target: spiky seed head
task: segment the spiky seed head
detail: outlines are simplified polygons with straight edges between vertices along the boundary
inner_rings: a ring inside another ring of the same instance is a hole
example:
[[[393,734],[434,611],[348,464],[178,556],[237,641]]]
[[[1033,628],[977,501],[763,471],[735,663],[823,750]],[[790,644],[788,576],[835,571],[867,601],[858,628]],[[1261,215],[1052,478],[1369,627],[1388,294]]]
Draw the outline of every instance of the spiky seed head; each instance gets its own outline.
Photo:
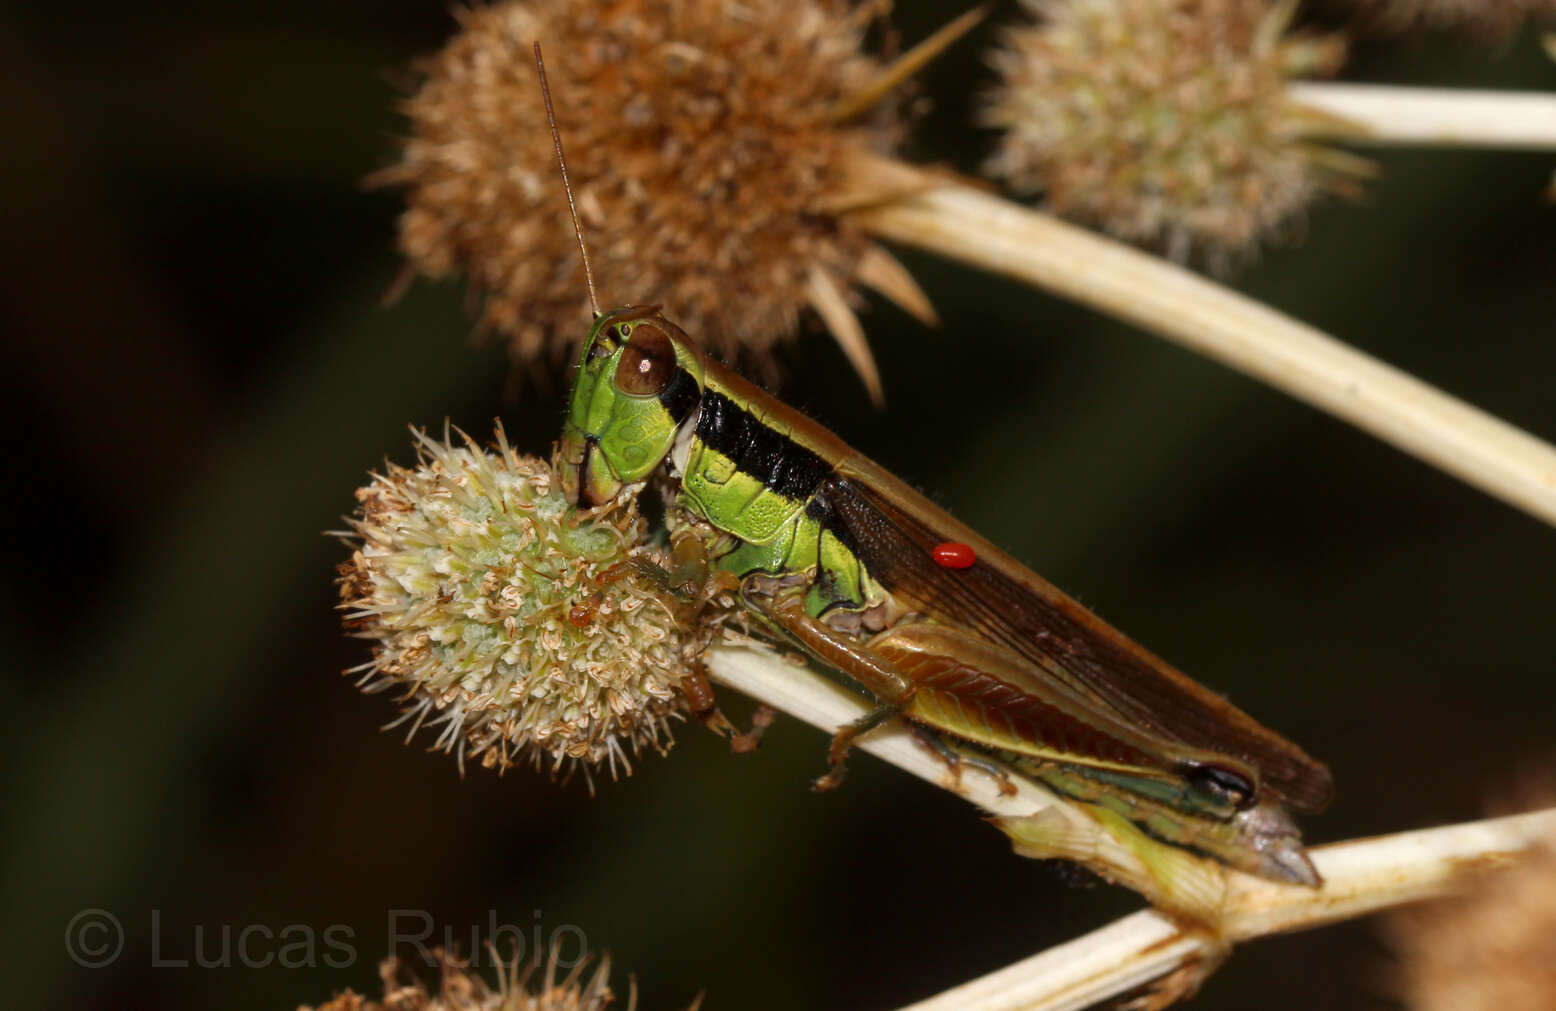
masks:
[[[1200,255],[1216,266],[1248,256],[1259,242],[1303,209],[1319,191],[1343,183],[1326,154],[1303,141],[1313,119],[1286,99],[1286,85],[1292,78],[1337,69],[1345,49],[1339,39],[1286,35],[1292,4],[1256,0],[1023,0],[1036,23],[1010,28],[990,59],[1002,79],[985,103],[981,119],[1005,133],[985,169],[1023,192],[1043,191],[1050,210],[1098,225],[1122,239],[1158,248],[1178,260]]]
[[[696,645],[679,629],[667,595],[631,569],[629,560],[642,551],[643,524],[631,499],[584,512],[570,509],[547,462],[514,452],[498,428],[495,449],[487,452],[467,438],[459,446],[418,433],[418,462],[412,469],[391,465],[357,492],[358,507],[346,536],[353,556],[339,568],[340,605],[349,631],[373,642],[373,659],[357,669],[367,691],[398,690],[403,703],[402,723],[440,728],[434,746],[503,770],[524,756],[554,771],[602,765],[630,770],[626,754],[649,746],[662,752],[670,743],[667,721],[681,713],[681,695],[674,690]]]
[[[534,0],[458,9],[459,32],[440,54],[421,65],[421,87],[404,106],[412,124],[399,161],[374,179],[405,187],[408,206],[400,222],[400,248],[417,270],[436,279],[461,270],[484,299],[481,322],[508,336],[518,360],[533,360],[547,348],[570,354],[589,319],[585,286],[530,52],[534,39],[543,44],[562,137],[602,302],[665,304],[683,327],[721,355],[761,366],[774,342],[794,331],[803,308],[837,293],[854,302],[861,261],[877,247],[834,207],[852,155],[890,150],[903,132],[898,103],[889,99],[840,124],[828,112],[875,80],[883,67],[860,47],[880,4],[857,7],[839,0]]]
[[[534,978],[543,961],[538,957],[521,967],[518,957],[498,960],[499,977],[495,988],[470,969],[469,963],[439,949],[433,953],[439,964],[441,979],[433,991],[398,958],[389,958],[378,966],[383,990],[383,1001],[368,999],[349,991],[318,1007],[316,1011],[604,1011],[617,1002],[609,984],[610,960],[608,956],[591,966],[592,958],[583,959],[559,979],[555,948],[545,960],[540,978]],[[624,1011],[633,1011],[636,1005],[636,991],[633,987]],[[298,1011],[315,1011],[305,1006]]]

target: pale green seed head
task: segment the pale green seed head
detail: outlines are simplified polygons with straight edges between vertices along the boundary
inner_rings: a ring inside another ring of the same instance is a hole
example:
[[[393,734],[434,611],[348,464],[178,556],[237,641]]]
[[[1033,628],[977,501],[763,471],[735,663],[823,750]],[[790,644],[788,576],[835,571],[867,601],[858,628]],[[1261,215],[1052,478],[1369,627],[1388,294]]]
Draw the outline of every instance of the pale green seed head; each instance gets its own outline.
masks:
[[[406,694],[402,720],[438,729],[437,746],[503,769],[525,755],[556,770],[579,763],[627,768],[627,750],[669,747],[668,719],[679,716],[684,704],[675,689],[690,649],[661,590],[635,573],[600,586],[595,579],[641,550],[642,524],[630,499],[589,511],[570,508],[547,462],[512,451],[499,429],[495,451],[484,451],[467,438],[461,447],[417,433],[419,462],[413,469],[392,466],[357,492],[359,507],[351,521],[353,557],[340,568],[341,607],[351,633],[374,641],[374,659],[360,668],[367,691],[396,690]]]
[[[1288,32],[1293,3],[1286,0],[1023,0],[1032,21],[1008,29],[990,57],[1001,81],[985,101],[981,119],[1004,134],[985,170],[1022,192],[1042,192],[1049,210],[1097,225],[1119,238],[1159,249],[1175,259],[1201,259],[1219,269],[1254,255],[1260,243],[1286,232],[1311,202],[1326,191],[1349,192],[1371,166],[1313,142],[1314,129],[1334,125],[1292,103],[1286,87],[1297,78],[1332,72],[1344,58],[1343,40]]]

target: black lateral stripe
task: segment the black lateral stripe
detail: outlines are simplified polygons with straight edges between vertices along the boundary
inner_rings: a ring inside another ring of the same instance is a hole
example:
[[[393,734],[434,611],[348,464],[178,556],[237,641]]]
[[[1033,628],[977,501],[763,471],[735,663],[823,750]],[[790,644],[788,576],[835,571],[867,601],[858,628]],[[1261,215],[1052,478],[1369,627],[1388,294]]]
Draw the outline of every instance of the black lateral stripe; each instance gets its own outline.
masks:
[[[744,440],[745,415],[726,397],[713,390],[705,392],[696,430],[697,438],[710,448],[732,459],[738,454],[737,446]]]
[[[675,376],[657,398],[677,425],[683,422],[700,399],[697,383],[684,368],[677,368]]]
[[[760,421],[725,395],[709,389],[702,397],[702,410],[697,427],[697,435],[706,445],[734,461],[739,471],[758,480],[771,491],[790,499],[807,500],[824,479],[831,475],[832,469],[820,456]]]

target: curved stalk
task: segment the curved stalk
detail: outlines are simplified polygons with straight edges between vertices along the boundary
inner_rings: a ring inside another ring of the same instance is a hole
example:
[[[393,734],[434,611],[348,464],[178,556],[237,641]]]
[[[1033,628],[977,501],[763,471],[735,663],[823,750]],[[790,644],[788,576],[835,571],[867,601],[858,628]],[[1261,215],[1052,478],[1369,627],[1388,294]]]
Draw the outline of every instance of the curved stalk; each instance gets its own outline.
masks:
[[[1280,312],[1181,267],[1053,217],[961,183],[920,173],[920,184],[910,195],[855,210],[849,216],[879,237],[917,247],[1043,288],[1127,321],[1230,366],[1348,422],[1462,480],[1549,523],[1556,524],[1556,448]],[[910,170],[902,165],[863,167],[903,179]]]
[[[980,753],[977,764],[954,773],[943,756],[916,740],[899,719],[861,736],[854,746],[973,803],[992,817],[990,822],[1011,836],[1019,853],[1080,861],[1103,878],[1136,890],[1158,907],[1172,909],[1181,917],[1217,929],[1229,881],[1222,865],[1152,840],[1131,826],[1103,821],[1054,795],[1044,787]],[[804,666],[784,660],[765,648],[719,645],[707,651],[708,670],[715,680],[831,734],[867,712],[860,698]]]
[[[1309,851],[1326,880],[1319,891],[1281,886],[1237,874],[1228,901],[1225,935],[1220,939],[1183,927],[1156,910],[1143,911],[917,1004],[903,1011],[950,1011],[967,1007],[992,1011],[1068,1011],[1087,1007],[1224,954],[1223,945],[1272,933],[1304,929],[1458,891],[1480,871],[1509,864],[1537,838],[1556,832],[1556,808],[1542,812],[1329,845]]]
[[[790,662],[761,647],[716,645],[707,652],[708,668],[713,679],[830,734],[867,712],[859,697],[805,666]],[[854,749],[865,751],[922,779],[958,794],[992,814],[1019,818],[1062,803],[1047,789],[1023,777],[1011,775],[1015,793],[1003,793],[994,779],[981,771],[970,771],[953,783],[945,761],[916,743],[897,720],[857,740]]]
[[[1221,890],[1215,925],[1189,924],[1154,908],[1139,912],[1094,932],[912,1006],[912,1011],[1080,1009],[1184,969],[1213,968],[1231,945],[1265,935],[1315,927],[1454,892],[1485,870],[1510,863],[1537,838],[1556,833],[1556,808],[1543,812],[1327,845],[1309,851],[1325,880],[1321,889],[1279,884],[1216,866]],[[865,713],[860,698],[821,676],[761,648],[719,645],[708,651],[709,669],[716,680],[830,733]],[[954,780],[943,759],[925,750],[896,721],[862,738],[855,747],[961,796],[994,815],[1020,818],[1047,809],[1076,820],[1078,827],[1094,828],[1082,814],[1032,781],[1012,775],[1013,793],[1003,792],[995,779],[975,769]],[[1139,857],[1121,842],[1103,835],[1093,869],[1120,875],[1134,872]]]
[[[1484,91],[1322,82],[1297,82],[1286,89],[1293,103],[1343,121],[1332,130],[1324,130],[1322,120],[1312,126],[1313,135],[1331,137],[1351,143],[1386,145],[1428,145],[1556,151],[1556,94],[1534,92]]]

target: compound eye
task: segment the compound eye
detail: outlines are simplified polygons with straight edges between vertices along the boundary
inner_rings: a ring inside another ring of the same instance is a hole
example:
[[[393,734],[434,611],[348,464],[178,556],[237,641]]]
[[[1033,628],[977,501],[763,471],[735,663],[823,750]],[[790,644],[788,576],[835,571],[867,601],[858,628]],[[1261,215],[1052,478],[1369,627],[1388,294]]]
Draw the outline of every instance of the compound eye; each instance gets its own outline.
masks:
[[[1206,796],[1218,799],[1240,810],[1254,800],[1255,786],[1240,774],[1230,770],[1211,765],[1202,765],[1192,769],[1188,774],[1188,780],[1194,790]]]
[[[615,384],[620,391],[631,396],[656,396],[666,389],[675,375],[678,368],[673,345],[663,332],[652,326],[636,326],[630,332],[630,339],[618,363]]]

